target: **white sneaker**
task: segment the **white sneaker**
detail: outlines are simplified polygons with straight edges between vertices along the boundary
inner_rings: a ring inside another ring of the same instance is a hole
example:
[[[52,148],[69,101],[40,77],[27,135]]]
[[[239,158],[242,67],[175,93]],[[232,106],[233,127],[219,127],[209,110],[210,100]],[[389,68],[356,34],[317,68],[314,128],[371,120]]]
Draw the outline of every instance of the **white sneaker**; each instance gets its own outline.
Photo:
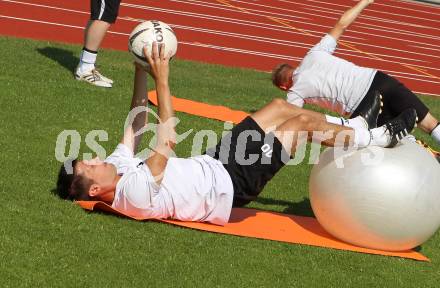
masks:
[[[96,71],[100,76],[102,80],[111,84],[113,84],[113,80],[109,78],[108,78],[103,75],[98,71],[95,69]]]
[[[93,85],[101,87],[109,88],[113,87],[112,86],[113,81],[112,80],[105,77],[95,69],[92,70],[84,73],[81,72],[80,69],[76,69],[75,76],[76,79],[80,81],[85,81]]]

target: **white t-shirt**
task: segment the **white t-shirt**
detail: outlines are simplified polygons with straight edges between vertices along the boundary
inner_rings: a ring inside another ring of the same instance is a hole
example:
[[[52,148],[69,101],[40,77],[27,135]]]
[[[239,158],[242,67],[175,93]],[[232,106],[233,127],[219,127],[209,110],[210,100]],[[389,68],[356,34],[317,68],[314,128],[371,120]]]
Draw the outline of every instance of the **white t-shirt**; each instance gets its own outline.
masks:
[[[207,155],[203,155],[190,158],[177,158],[173,157],[168,160],[162,181],[160,185],[156,184],[148,167],[140,158],[135,158],[131,150],[125,145],[119,144],[114,152],[104,161],[115,165],[118,174],[122,176],[116,187],[115,196],[112,207],[134,217],[161,219],[170,218],[185,221],[193,221],[210,222],[221,226],[228,222],[232,208],[233,194],[233,187],[231,179],[221,162]]]
[[[332,55],[337,47],[337,41],[327,33],[316,46],[311,48],[293,74],[293,85],[289,90],[287,96],[287,101],[295,105],[302,107],[304,103],[317,105],[345,116],[350,115],[358,106],[370,87],[377,70],[369,68],[360,67],[350,62]]]

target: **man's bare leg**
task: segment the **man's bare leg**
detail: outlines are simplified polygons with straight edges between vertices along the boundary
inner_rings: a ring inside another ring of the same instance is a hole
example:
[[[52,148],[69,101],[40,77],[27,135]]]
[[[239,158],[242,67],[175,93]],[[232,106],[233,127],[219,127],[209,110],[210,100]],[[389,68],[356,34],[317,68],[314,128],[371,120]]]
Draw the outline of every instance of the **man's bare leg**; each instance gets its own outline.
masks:
[[[270,130],[275,130],[279,126],[288,120],[292,118],[296,117],[300,115],[306,115],[317,119],[321,121],[326,121],[325,115],[314,111],[303,109],[289,103],[285,99],[275,98],[268,104],[250,116],[259,124],[259,125],[265,132],[270,128],[274,128]]]
[[[285,105],[283,100],[274,100],[251,116],[265,133],[274,132],[277,137],[286,148],[295,147],[298,140],[298,132],[306,132],[308,141],[314,140],[312,138],[315,131],[321,135],[320,142],[327,146],[350,146],[355,145],[361,147],[372,145],[387,147],[396,145],[398,140],[409,134],[414,129],[417,119],[417,115],[415,109],[407,109],[398,116],[387,123],[383,126],[369,130],[365,127],[358,127],[354,128],[328,123],[322,114],[312,111],[307,110],[291,105]],[[283,140],[286,133],[292,134],[293,139]],[[289,145],[285,142],[289,141]]]
[[[299,139],[299,133],[306,133],[307,139],[301,139],[302,141],[307,140],[308,142],[319,140],[323,145],[332,147],[337,146],[353,146],[355,142],[355,130],[349,127],[332,124],[318,119],[305,114],[301,114],[286,121],[282,124],[278,126],[274,133],[285,149],[293,155],[295,153]],[[368,131],[363,131],[369,138],[369,132]],[[321,137],[314,138],[319,134]],[[358,131],[357,131],[359,133],[363,133]]]
[[[98,20],[89,20],[86,27],[84,38],[84,47],[88,49],[88,50],[95,51],[97,52],[111,24],[104,21]]]

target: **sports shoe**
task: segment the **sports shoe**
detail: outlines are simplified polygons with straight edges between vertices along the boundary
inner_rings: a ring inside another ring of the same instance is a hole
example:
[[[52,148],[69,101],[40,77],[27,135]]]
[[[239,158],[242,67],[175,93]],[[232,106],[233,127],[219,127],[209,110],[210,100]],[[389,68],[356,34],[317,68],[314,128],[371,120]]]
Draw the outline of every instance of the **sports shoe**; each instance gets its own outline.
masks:
[[[412,108],[405,110],[398,116],[385,124],[386,130],[390,137],[390,143],[385,148],[391,148],[397,145],[399,141],[412,132],[412,130],[416,127],[417,119],[418,121],[416,110]]]
[[[113,84],[113,80],[107,77],[106,77],[99,72],[100,71],[97,71],[102,79],[102,80],[111,84]],[[96,68],[95,70],[97,70]]]
[[[383,104],[382,101],[382,97],[379,91],[375,90],[377,91],[374,91],[374,97],[368,97],[365,102],[364,100],[356,110],[358,111],[351,116],[353,118],[357,116],[361,116],[366,122],[368,126],[368,129],[372,129],[377,127],[377,123],[378,117],[381,112],[381,108]]]
[[[113,87],[112,86],[113,81],[104,76],[95,69],[92,70],[84,73],[81,72],[80,69],[76,69],[75,76],[76,79],[80,81],[85,81],[93,85],[101,87],[109,88]]]
[[[440,163],[440,152],[435,150],[423,141],[421,140],[417,140],[416,143],[420,145],[433,155],[436,160]]]

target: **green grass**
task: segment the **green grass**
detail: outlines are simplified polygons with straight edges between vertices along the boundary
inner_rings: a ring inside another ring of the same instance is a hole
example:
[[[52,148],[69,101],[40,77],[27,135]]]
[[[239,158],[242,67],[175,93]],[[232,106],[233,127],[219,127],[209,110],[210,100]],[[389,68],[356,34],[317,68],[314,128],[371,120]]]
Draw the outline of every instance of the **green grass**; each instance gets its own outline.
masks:
[[[0,219],[0,270],[1,287],[33,286],[46,287],[52,286],[137,287],[264,287],[307,287],[311,286],[346,287],[407,287],[437,287],[440,280],[440,237],[439,233],[422,246],[421,251],[433,260],[429,263],[327,249],[200,232],[155,222],[138,222],[99,213],[87,213],[72,203],[60,200],[52,194],[59,165],[54,155],[55,143],[58,134],[65,129],[77,129],[83,138],[81,152],[90,152],[84,143],[85,136],[90,130],[101,129],[108,132],[109,141],[100,143],[110,152],[119,141],[131,96],[133,69],[128,53],[106,50],[98,56],[104,72],[115,80],[115,87],[108,90],[98,88],[72,80],[72,73],[80,47],[51,43],[0,37],[0,49],[2,56],[0,71],[1,136]],[[271,86],[268,73],[177,60],[172,63],[171,86],[173,93],[178,96],[249,111],[258,108],[273,97],[283,97],[283,93]],[[267,187],[259,200],[249,205],[256,208],[308,216],[313,215],[307,195],[307,181],[311,166],[304,164],[299,166],[285,168]],[[220,122],[178,113],[181,122],[178,126],[178,131],[210,129],[220,132],[223,126]],[[178,156],[189,156],[191,141],[187,140],[178,145],[177,152]],[[440,115],[440,104],[437,100],[421,96],[436,115]],[[422,135],[423,139],[433,144],[429,138]]]

